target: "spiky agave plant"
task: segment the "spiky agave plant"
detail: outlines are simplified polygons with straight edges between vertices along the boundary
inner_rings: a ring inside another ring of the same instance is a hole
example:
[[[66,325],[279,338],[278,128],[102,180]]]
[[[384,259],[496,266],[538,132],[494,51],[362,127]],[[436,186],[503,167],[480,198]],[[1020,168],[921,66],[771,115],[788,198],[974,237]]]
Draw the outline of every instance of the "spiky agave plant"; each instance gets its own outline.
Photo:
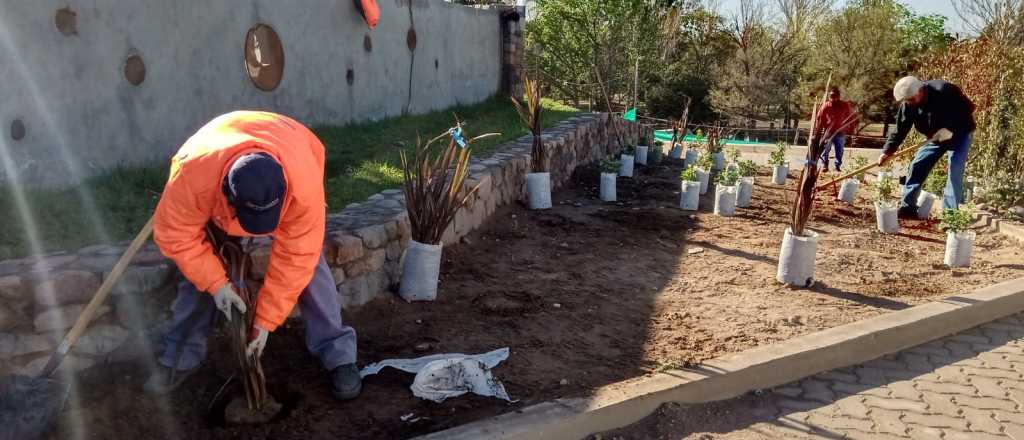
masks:
[[[546,172],[546,152],[543,144],[541,135],[542,131],[541,121],[542,107],[541,101],[542,95],[542,88],[539,81],[531,80],[528,76],[524,74],[524,83],[526,104],[525,106],[514,96],[510,97],[518,114],[524,125],[532,134],[533,138],[531,152],[531,170],[535,173]]]
[[[415,154],[411,161],[404,151],[400,153],[403,172],[405,201],[409,219],[412,239],[421,243],[435,245],[440,243],[444,233],[458,211],[479,188],[479,184],[469,188],[463,188],[469,169],[470,152],[472,143],[480,139],[499,135],[501,133],[490,133],[467,139],[462,136],[462,122],[456,121],[457,125],[445,133],[431,139],[424,144],[418,136]],[[436,142],[448,138],[447,147],[436,154],[430,149]]]

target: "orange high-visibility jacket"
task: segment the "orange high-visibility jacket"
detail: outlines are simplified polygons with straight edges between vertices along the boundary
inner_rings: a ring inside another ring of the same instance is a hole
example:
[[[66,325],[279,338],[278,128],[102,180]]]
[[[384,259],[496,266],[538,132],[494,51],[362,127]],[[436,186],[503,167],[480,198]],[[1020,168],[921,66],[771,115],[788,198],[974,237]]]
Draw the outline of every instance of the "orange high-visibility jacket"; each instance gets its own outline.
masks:
[[[326,212],[324,186],[325,148],[310,130],[291,118],[267,112],[237,111],[217,117],[188,139],[173,158],[169,178],[155,213],[154,238],[162,253],[175,262],[185,277],[201,291],[214,292],[228,281],[226,272],[205,237],[205,225],[211,220],[230,235],[241,237],[253,236],[241,228],[222,190],[223,178],[238,157],[247,153],[266,152],[282,165],[287,187],[279,225],[274,232],[269,264],[257,302],[255,324],[273,332],[289,315],[302,291],[310,282],[322,251],[325,233]]]

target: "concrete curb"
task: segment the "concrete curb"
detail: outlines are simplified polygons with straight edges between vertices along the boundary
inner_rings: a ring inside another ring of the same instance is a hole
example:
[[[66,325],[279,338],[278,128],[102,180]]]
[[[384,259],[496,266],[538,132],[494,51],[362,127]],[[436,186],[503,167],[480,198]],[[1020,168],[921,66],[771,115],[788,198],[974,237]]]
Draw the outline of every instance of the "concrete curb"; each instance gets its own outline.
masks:
[[[984,225],[992,227],[999,232],[1024,244],[1024,227],[1008,221],[996,217],[992,214],[987,212],[980,212],[975,214],[975,217]]]
[[[954,296],[922,305],[792,339],[779,344],[758,348],[712,360],[695,369],[662,373],[624,381],[599,388],[592,397],[559,399],[531,406],[518,411],[424,436],[419,439],[513,439],[517,440],[574,439],[631,424],[652,413],[657,407],[666,402],[699,403],[732,398],[753,390],[778,386],[818,373],[864,362],[968,329],[1024,310],[1024,277],[980,289],[970,294]]]

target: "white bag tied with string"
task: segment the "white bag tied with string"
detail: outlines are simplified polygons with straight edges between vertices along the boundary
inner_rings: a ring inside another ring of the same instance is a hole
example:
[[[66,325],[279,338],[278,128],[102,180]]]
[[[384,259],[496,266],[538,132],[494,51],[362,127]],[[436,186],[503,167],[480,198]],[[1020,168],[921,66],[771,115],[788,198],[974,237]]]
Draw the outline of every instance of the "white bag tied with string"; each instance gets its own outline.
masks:
[[[477,355],[467,355],[458,353],[438,354],[412,359],[391,359],[367,365],[359,373],[364,377],[377,373],[385,367],[391,367],[416,374],[411,389],[415,396],[440,403],[448,398],[459,396],[468,392],[484,396],[495,397],[508,401],[512,401],[500,381],[493,377],[490,370],[509,357],[508,347]]]

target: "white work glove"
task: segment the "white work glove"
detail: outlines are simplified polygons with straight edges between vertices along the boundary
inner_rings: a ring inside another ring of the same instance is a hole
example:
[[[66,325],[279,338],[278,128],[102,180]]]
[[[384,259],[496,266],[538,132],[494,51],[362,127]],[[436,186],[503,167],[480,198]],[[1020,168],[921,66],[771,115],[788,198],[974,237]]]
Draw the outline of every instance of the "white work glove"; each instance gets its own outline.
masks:
[[[246,350],[246,355],[251,356],[255,353],[257,357],[261,356],[265,347],[268,337],[269,331],[257,325],[254,325],[250,333],[250,341]]]
[[[953,134],[950,130],[943,128],[940,129],[934,134],[932,140],[940,142],[946,141],[952,138]]]
[[[247,307],[244,301],[235,291],[231,282],[227,282],[216,291],[213,296],[217,309],[221,311],[226,317],[229,322],[231,321],[231,307],[233,306],[239,310],[242,314],[246,313]]]

